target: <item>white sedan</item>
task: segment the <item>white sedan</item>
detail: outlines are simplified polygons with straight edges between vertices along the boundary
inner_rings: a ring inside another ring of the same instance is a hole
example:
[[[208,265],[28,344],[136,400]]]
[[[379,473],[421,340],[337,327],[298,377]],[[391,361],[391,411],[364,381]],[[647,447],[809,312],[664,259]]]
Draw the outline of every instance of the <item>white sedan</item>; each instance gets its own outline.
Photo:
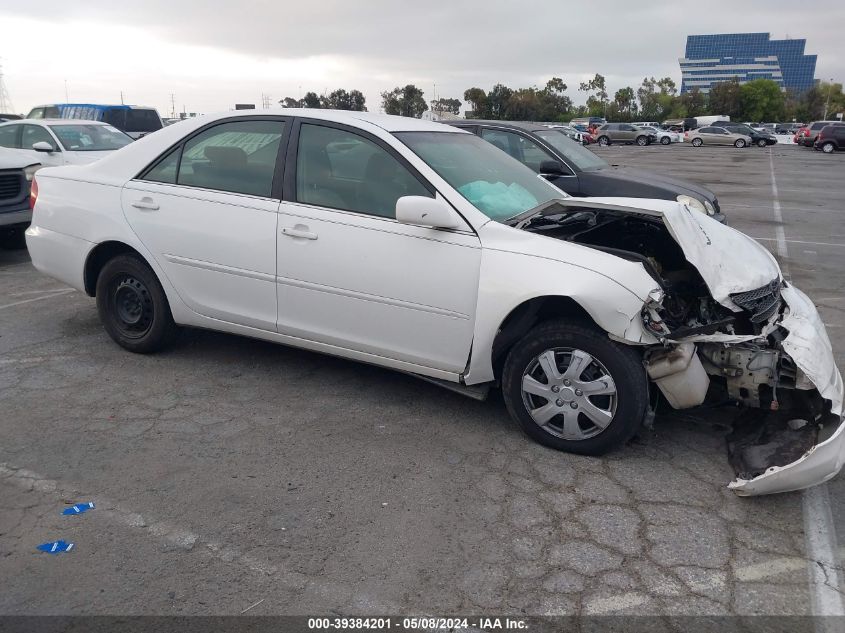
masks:
[[[132,138],[108,124],[96,121],[65,119],[23,119],[0,124],[0,146],[40,164],[44,167],[54,166],[87,164],[95,161],[133,142]]]
[[[676,201],[615,198],[571,198],[483,139],[452,127],[414,119],[364,113],[295,109],[200,117],[150,135],[91,165],[41,170],[33,183],[34,215],[26,240],[36,268],[94,297],[106,332],[125,349],[145,354],[165,347],[177,323],[255,337],[409,372],[475,395],[500,386],[509,413],[533,439],[558,449],[596,456],[628,441],[652,414],[659,394],[676,409],[701,405],[707,395],[745,405],[752,415],[737,423],[731,458],[737,476],[729,487],[744,496],[797,489],[831,478],[841,467],[843,455],[842,383],[825,329],[811,301],[783,277],[774,258],[754,240]]]
[[[658,128],[651,126],[638,126],[642,129],[646,130],[655,135],[655,142],[659,143],[663,145],[668,145],[672,143],[683,142],[683,137],[679,133]]]

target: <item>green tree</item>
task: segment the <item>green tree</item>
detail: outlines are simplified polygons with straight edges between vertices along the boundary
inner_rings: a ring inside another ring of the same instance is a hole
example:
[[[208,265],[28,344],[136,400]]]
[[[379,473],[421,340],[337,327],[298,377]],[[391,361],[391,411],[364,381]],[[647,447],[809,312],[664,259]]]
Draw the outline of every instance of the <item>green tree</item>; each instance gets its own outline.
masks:
[[[508,108],[509,101],[513,94],[513,90],[501,84],[496,84],[487,95],[487,113],[490,119],[504,119]]]
[[[467,118],[489,118],[487,103],[487,97],[486,93],[483,89],[476,87],[465,90],[463,97],[465,102],[471,103],[472,109],[466,113]]]
[[[653,77],[645,77],[636,94],[640,104],[640,116],[645,120],[661,121],[668,117],[675,105],[675,97],[676,89],[674,81],[669,76],[658,80]]]
[[[633,88],[629,87],[618,89],[614,96],[613,106],[615,111],[619,113],[619,117],[614,117],[614,120],[618,119],[630,121],[636,112],[635,94]]]
[[[741,118],[745,120],[758,121],[779,121],[784,117],[785,103],[785,95],[777,82],[769,79],[756,79],[743,84],[740,88]]]
[[[290,97],[286,97],[278,102],[280,105],[286,108],[298,108],[302,107],[300,100]]]
[[[578,89],[583,92],[593,92],[594,94],[589,95],[587,99],[587,109],[591,115],[598,116],[605,116],[609,100],[606,88],[606,81],[604,77],[597,73],[593,78],[585,82],[581,82]]]
[[[314,92],[307,92],[302,99],[302,107],[309,108],[321,108],[321,101],[319,96]]]
[[[441,98],[431,101],[431,111],[446,112],[456,115],[459,114],[462,103],[459,99],[449,98]]]
[[[709,111],[715,115],[725,115],[735,119],[742,119],[741,85],[737,79],[732,79],[727,81],[714,84],[711,88],[709,94]]]
[[[321,108],[344,110],[359,111],[366,111],[364,94],[357,90],[352,90],[348,92],[343,89],[338,89],[327,95],[320,97]]]
[[[707,102],[706,95],[700,91],[699,87],[694,87],[689,91],[676,98],[677,104],[672,113],[672,118],[682,118],[699,116],[705,113],[707,106]]]
[[[824,105],[824,110],[822,118],[826,120],[833,119],[835,114],[845,112],[845,93],[843,93],[843,83],[838,83],[820,82],[818,86],[819,95],[823,101]]]
[[[381,92],[384,113],[409,117],[420,118],[423,112],[428,110],[428,105],[425,100],[423,91],[412,84],[409,84],[404,87],[396,87],[391,91]]]

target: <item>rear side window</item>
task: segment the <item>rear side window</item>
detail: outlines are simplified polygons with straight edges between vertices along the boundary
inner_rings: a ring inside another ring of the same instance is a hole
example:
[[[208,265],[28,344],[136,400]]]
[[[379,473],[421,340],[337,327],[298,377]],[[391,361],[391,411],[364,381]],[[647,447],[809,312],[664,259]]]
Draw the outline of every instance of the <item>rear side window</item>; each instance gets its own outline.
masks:
[[[142,109],[134,108],[126,111],[125,116],[125,131],[136,132],[152,132],[162,128],[161,120],[156,111],[151,109]]]
[[[181,146],[177,146],[144,175],[143,180],[163,183],[168,184],[176,184],[179,161],[181,154]]]
[[[284,129],[284,121],[236,121],[218,125],[202,132],[185,143],[178,169],[177,184],[265,197],[270,197],[278,152]]]

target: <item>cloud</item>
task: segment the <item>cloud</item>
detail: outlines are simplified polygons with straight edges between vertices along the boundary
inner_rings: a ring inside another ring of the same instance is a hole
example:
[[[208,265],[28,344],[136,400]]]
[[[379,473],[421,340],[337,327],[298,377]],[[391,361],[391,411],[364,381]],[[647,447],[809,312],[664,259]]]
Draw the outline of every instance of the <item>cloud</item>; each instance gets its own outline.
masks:
[[[499,81],[513,87],[543,84],[550,76],[562,76],[576,102],[584,99],[577,91],[579,81],[598,72],[607,76],[610,92],[626,85],[637,86],[646,75],[679,77],[677,58],[683,54],[686,34],[769,30],[773,37],[807,37],[807,53],[819,53],[817,77],[845,77],[845,60],[841,59],[841,24],[845,23],[845,3],[826,0],[813,3],[813,13],[826,19],[805,21],[790,0],[751,0],[740,4],[723,0],[694,5],[667,1],[634,3],[621,0],[607,0],[599,5],[565,3],[457,0],[429,3],[384,0],[296,2],[209,0],[205,2],[152,0],[124,3],[89,0],[84,3],[44,0],[35,5],[22,3],[0,10],[3,25],[5,65],[19,102],[59,99],[56,89],[66,76],[77,88],[114,87],[115,80],[138,101],[167,104],[170,91],[199,110],[224,109],[236,101],[258,101],[262,91],[276,99],[310,89],[319,93],[339,86],[364,90],[370,109],[378,108],[379,92],[410,81],[419,84],[431,98],[434,83],[440,96],[459,96],[470,86],[488,88]],[[20,66],[38,66],[41,85],[21,84]],[[34,45],[49,31],[43,41],[60,41],[62,47]],[[107,71],[97,56],[115,62]]]

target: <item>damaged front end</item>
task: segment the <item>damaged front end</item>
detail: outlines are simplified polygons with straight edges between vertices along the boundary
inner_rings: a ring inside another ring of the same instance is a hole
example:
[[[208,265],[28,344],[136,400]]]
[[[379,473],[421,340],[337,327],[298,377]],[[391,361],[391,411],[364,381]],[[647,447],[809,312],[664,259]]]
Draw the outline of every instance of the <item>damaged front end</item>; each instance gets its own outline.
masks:
[[[814,305],[804,294],[782,278],[777,262],[754,240],[678,204],[643,210],[624,206],[618,202],[570,201],[560,207],[565,211],[545,214],[525,222],[522,228],[611,253],[641,264],[657,284],[644,304],[641,316],[644,329],[658,341],[643,352],[648,374],[673,409],[686,409],[704,404],[733,403],[741,406],[728,439],[728,453],[737,478],[728,486],[742,496],[801,489],[832,478],[842,467],[845,448],[842,419],[843,386],[826,330]]]

